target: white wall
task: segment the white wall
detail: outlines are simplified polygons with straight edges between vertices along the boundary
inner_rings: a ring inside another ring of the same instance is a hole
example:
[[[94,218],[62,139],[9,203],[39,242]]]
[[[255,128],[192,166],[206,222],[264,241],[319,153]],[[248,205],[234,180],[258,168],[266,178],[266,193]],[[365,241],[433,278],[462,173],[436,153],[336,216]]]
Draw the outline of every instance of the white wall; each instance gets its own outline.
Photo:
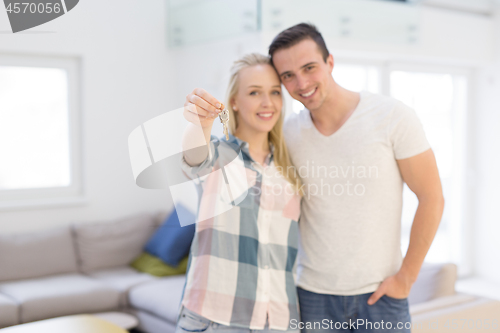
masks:
[[[143,2],[132,0],[80,1],[75,8],[62,17],[30,30],[16,34],[6,33],[10,28],[5,10],[0,10],[0,43],[0,52],[32,54],[79,56],[82,64],[82,116],[84,185],[88,203],[84,205],[39,209],[0,211],[0,233],[18,232],[64,224],[74,220],[91,221],[123,216],[138,211],[152,211],[171,208],[171,199],[167,190],[146,190],[135,186],[128,153],[128,135],[136,127],[146,120],[179,106],[174,101],[172,70],[174,64],[166,46],[165,18],[166,14],[166,2],[162,0],[148,0],[146,6]]]

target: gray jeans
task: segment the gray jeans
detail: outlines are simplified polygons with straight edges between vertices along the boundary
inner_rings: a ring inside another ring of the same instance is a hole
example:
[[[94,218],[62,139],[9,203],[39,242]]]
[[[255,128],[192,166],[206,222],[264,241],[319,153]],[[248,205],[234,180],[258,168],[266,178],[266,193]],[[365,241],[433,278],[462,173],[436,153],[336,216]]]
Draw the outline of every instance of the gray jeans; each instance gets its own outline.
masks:
[[[265,333],[270,332],[277,333],[281,333],[285,332],[290,333],[299,333],[301,330],[291,330],[285,331],[269,329],[267,321],[264,330],[254,330],[220,324],[212,321],[197,314],[182,306],[182,308],[178,319],[175,333],[211,333],[215,332],[226,333]]]

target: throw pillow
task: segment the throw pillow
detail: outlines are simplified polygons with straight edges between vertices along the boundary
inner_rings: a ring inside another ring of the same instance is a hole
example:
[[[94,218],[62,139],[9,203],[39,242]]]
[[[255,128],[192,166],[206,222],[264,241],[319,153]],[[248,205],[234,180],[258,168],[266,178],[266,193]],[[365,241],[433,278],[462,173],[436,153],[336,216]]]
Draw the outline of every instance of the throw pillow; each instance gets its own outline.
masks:
[[[156,231],[147,243],[144,250],[150,254],[160,258],[164,262],[172,266],[177,267],[182,259],[188,254],[194,236],[195,228],[195,215],[182,206],[178,205],[177,206],[166,220]],[[179,221],[178,214],[182,216],[183,221],[191,221],[193,222],[185,226],[181,226]]]
[[[161,259],[146,252],[142,252],[131,264],[131,267],[141,272],[160,277],[165,276],[184,274],[186,273],[188,261],[188,256],[184,257],[180,262],[178,266],[176,267],[171,266],[163,262]]]

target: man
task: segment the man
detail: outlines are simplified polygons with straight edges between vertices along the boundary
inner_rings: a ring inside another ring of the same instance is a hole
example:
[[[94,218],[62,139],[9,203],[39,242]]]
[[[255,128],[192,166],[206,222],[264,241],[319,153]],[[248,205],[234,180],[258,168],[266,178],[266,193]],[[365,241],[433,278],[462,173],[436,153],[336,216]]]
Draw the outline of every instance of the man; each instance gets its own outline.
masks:
[[[290,116],[285,124],[284,131],[291,158],[304,183],[305,196],[302,201],[300,224],[300,243],[297,268],[297,280],[302,326],[305,332],[327,329],[331,331],[354,332],[388,331],[395,332],[410,332],[411,321],[407,298],[437,231],[444,207],[444,199],[434,155],[425,137],[421,123],[412,109],[395,99],[364,91],[360,93],[349,91],[338,85],[332,76],[334,61],[320,33],[312,25],[301,23],[282,32],[275,38],[269,48],[269,54],[282,82],[292,97],[303,103],[306,109],[297,115]],[[403,181],[415,193],[419,201],[411,232],[409,248],[403,260],[400,248],[400,239]]]

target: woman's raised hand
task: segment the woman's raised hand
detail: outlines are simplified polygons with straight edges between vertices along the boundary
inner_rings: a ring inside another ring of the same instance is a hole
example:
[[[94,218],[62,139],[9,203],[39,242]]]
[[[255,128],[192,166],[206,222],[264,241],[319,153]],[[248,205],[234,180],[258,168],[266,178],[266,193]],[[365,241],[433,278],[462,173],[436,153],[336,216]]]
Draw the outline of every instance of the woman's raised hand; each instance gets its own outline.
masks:
[[[196,124],[200,124],[202,128],[211,127],[215,119],[223,108],[223,104],[202,88],[195,88],[192,93],[188,94],[186,97],[186,101],[184,105],[184,117],[190,122]]]

